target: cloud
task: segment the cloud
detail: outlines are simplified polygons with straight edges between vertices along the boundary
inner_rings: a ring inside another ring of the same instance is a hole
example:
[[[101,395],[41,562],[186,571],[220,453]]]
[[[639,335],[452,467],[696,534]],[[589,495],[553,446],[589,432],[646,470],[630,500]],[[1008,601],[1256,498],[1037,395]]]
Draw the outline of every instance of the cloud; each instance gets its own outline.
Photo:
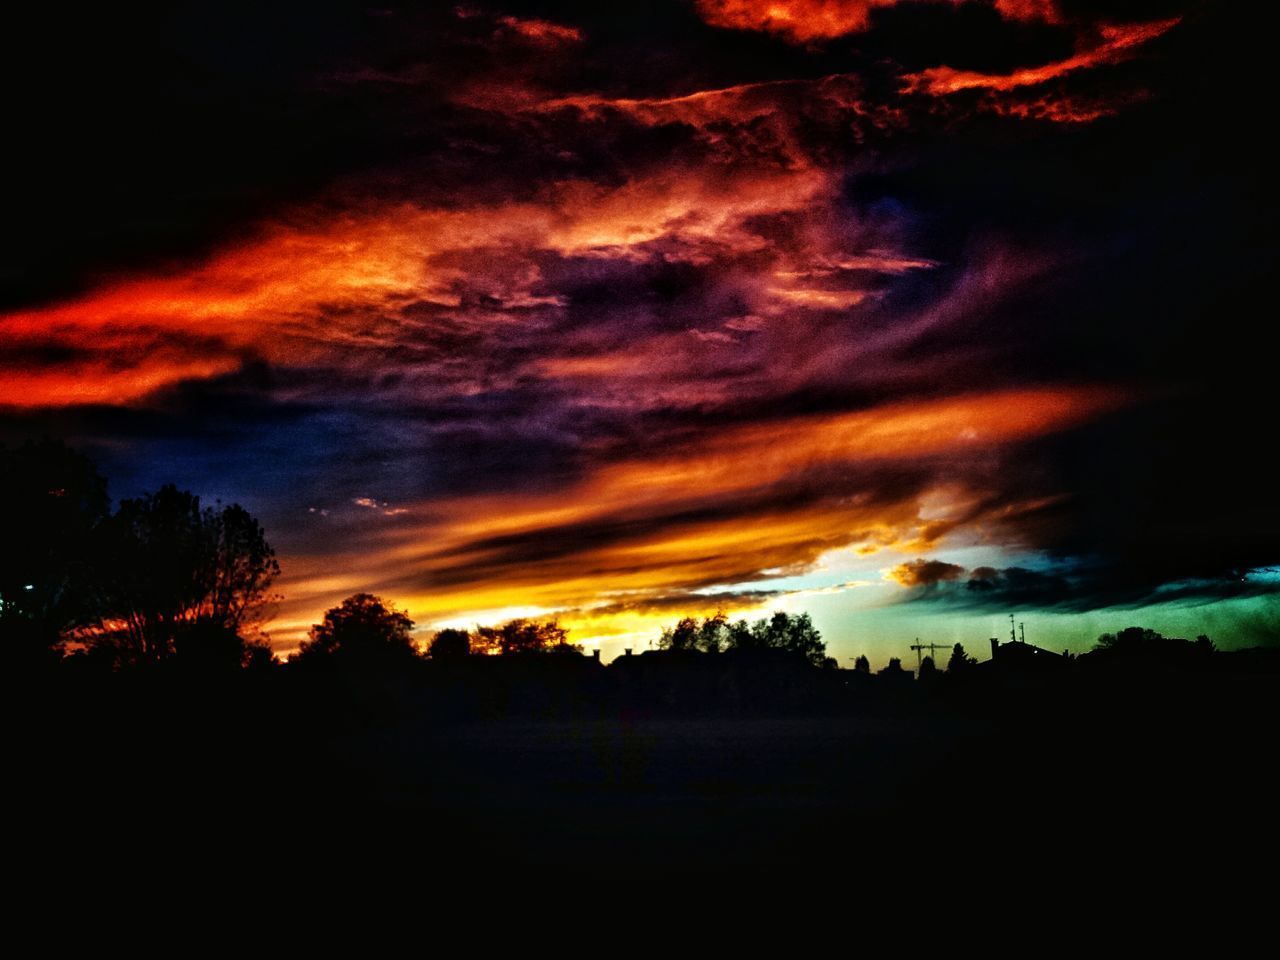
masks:
[[[712,26],[739,29],[764,31],[778,34],[793,42],[804,42],[837,37],[867,28],[872,8],[894,5],[898,0],[783,0],[776,2],[761,0],[697,0],[699,14]]]
[[[759,590],[716,591],[703,593],[677,592],[661,595],[643,594],[609,600],[599,605],[587,608],[565,611],[564,616],[584,618],[612,618],[622,614],[658,614],[664,616],[710,616],[717,612],[732,613],[736,611],[756,609],[762,604],[786,594],[783,590]]]
[[[956,607],[997,610],[1015,607],[1042,609],[1072,607],[1085,610],[1107,605],[1087,595],[1068,576],[1016,566],[1000,569],[985,565],[971,570],[944,561],[919,559],[895,567],[885,576],[908,590],[904,602],[924,602]]]
[[[408,508],[400,507],[391,507],[386,501],[379,501],[373,498],[361,496],[353,499],[352,504],[367,510],[371,510],[385,516],[399,516],[409,512]],[[320,511],[321,515],[327,515],[327,511]],[[311,512],[316,512],[313,507]]]
[[[1004,610],[1015,608],[1084,612],[1102,609],[1131,609],[1166,604],[1201,604],[1277,594],[1280,588],[1272,569],[1168,582],[1133,579],[1126,583],[1125,572],[1114,568],[1107,560],[1076,560],[1043,569],[1015,566],[1003,568],[984,566],[970,570],[940,561],[916,561],[894,568],[886,577],[909,589],[904,601],[933,603],[949,607],[984,610]]]
[[[550,610],[589,610],[599,605],[600,590],[626,593],[628,614],[650,611],[649,599],[713,590],[719,584],[759,582],[809,571],[827,551],[867,541],[903,550],[927,548],[958,525],[1000,523],[999,512],[955,486],[967,450],[995,457],[1005,444],[1059,428],[1068,419],[1095,416],[1104,398],[1066,392],[1060,394],[965,397],[872,412],[790,418],[765,425],[749,424],[589,465],[578,481],[549,489],[433,498],[399,522],[376,528],[348,528],[340,538],[317,530],[309,557],[296,549],[287,582],[286,611],[332,603],[361,584],[404,598],[415,618],[427,623],[458,617],[470,609],[495,609],[522,603]],[[334,572],[333,551],[345,557],[340,574]]]
[[[698,27],[689,3],[651,4],[642,16],[577,6],[570,25],[498,8],[361,11],[353,24],[324,10],[293,49],[293,24],[249,29],[235,12],[212,12],[209,35],[154,35],[134,21],[65,61],[66,94],[18,150],[25,205],[9,231],[0,332],[0,435],[63,435],[93,451],[123,496],[172,480],[210,495],[253,500],[285,562],[283,638],[351,591],[374,588],[408,604],[421,623],[504,609],[597,611],[588,629],[617,636],[651,628],[659,605],[741,583],[764,598],[780,575],[809,575],[831,549],[888,555],[885,566],[972,544],[1006,556],[994,573],[941,579],[938,568],[897,567],[936,603],[1039,602],[1065,610],[1156,597],[1173,603],[1261,588],[1249,572],[1275,562],[1280,533],[1257,436],[1270,407],[1269,340],[1256,318],[1276,272],[1268,237],[1273,175],[1248,137],[1259,114],[1250,92],[1267,89],[1260,35],[1219,10],[1198,13],[1195,30],[1173,30],[1174,4],[1149,23],[1097,24],[1083,5],[1009,1],[996,4],[702,4],[715,29]],[[128,131],[109,130],[77,105],[126,103],[138,114]],[[133,88],[97,46],[146,78]]]
[[[803,43],[831,39],[866,30],[871,24],[873,10],[897,6],[902,0],[696,0],[699,13],[709,25],[725,28],[760,31],[776,34],[793,43]],[[995,0],[994,7],[1000,15],[1011,20],[1059,22],[1060,14],[1055,0]],[[940,2],[958,3],[962,0],[936,0]]]
[[[10,313],[0,319],[0,346],[15,360],[38,351],[85,351],[82,361],[31,370],[28,362],[9,363],[22,389],[9,392],[14,403],[36,406],[98,402],[127,403],[180,380],[226,374],[250,355],[286,365],[316,365],[398,346],[401,336],[416,329],[402,320],[407,311],[448,313],[447,323],[491,330],[508,325],[507,311],[555,310],[564,304],[560,296],[539,286],[538,253],[603,259],[691,258],[707,247],[750,247],[763,243],[746,221],[807,205],[829,187],[817,171],[779,172],[754,176],[689,171],[690,175],[660,174],[608,188],[584,181],[560,184],[538,201],[454,209],[401,206],[375,209],[338,219],[266,226],[255,240],[216,256],[184,275],[136,279],[107,286],[72,302]],[[115,369],[108,374],[91,357],[108,353]],[[198,345],[186,355],[178,345],[185,340]]]
[[[578,28],[539,19],[526,19],[510,16],[504,16],[497,19],[500,27],[517,35],[521,38],[535,44],[553,46],[580,43],[583,39],[583,34]]]
[[[1057,0],[995,0],[995,8],[1004,17],[1012,20],[1041,21],[1048,23],[1057,23],[1062,19]]]
[[[941,582],[955,580],[964,574],[965,569],[959,565],[937,560],[928,560],[921,558],[898,565],[887,572],[886,578],[899,584],[904,587],[928,587]]]
[[[1179,17],[1143,23],[1112,25],[1103,24],[1082,38],[1076,53],[1069,58],[1033,67],[1022,68],[1008,73],[998,74],[940,66],[903,76],[905,93],[944,96],[970,90],[988,90],[1006,92],[1023,87],[1039,85],[1075,72],[1118,63],[1135,55],[1139,47],[1164,34],[1181,21]]]
[[[1148,99],[1150,95],[1142,91],[1133,91],[1120,96],[1098,96],[1059,94],[1025,98],[1001,97],[984,98],[980,103],[980,109],[1003,116],[1065,124],[1087,124],[1104,117],[1114,116],[1123,108]]]

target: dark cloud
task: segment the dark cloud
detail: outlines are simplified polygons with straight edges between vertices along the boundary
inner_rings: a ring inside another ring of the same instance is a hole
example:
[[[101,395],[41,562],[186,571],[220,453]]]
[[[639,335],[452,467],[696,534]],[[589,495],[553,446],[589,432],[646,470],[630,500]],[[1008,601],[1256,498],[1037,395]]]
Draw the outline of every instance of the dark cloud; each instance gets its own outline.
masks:
[[[1205,578],[1170,581],[1156,581],[1144,571],[1128,574],[1105,561],[1064,564],[1060,569],[1039,570],[1015,566],[1005,568],[979,567],[967,571],[962,567],[937,561],[915,561],[924,567],[924,575],[914,578],[910,563],[894,570],[894,579],[910,589],[902,601],[934,603],[948,607],[998,611],[1017,608],[1082,612],[1108,608],[1129,609],[1161,604],[1207,604],[1219,601],[1271,596],[1280,592],[1273,570],[1238,571]],[[944,570],[945,576],[929,577],[935,564]]]
[[[942,561],[919,558],[899,565],[891,570],[887,576],[904,587],[930,587],[942,582],[956,580],[964,574],[964,567]]]
[[[729,613],[742,608],[752,608],[770,600],[785,595],[786,591],[768,590],[741,590],[698,593],[684,591],[658,596],[645,596],[606,603],[586,610],[566,611],[571,614],[605,617],[621,614],[669,614],[673,616],[687,615],[692,611],[722,611]]]
[[[1072,598],[1072,584],[1067,578],[1055,574],[1018,567],[1000,568],[980,567],[973,570],[963,584],[965,595],[961,602],[980,607],[991,608],[1023,607],[1030,608],[1052,608],[1070,603]],[[1086,600],[1083,608],[1088,609],[1090,605]]]

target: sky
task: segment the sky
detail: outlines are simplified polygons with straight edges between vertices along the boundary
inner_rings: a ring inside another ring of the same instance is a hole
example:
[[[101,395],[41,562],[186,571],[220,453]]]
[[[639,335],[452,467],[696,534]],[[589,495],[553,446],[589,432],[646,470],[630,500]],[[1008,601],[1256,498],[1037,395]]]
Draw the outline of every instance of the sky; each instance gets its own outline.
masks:
[[[173,482],[209,501],[241,502],[261,521],[283,567],[267,633],[286,652],[342,597],[368,590],[408,611],[424,641],[436,628],[553,615],[606,658],[654,644],[662,626],[687,615],[810,612],[836,658],[913,659],[910,643],[962,643],[981,656],[1014,616],[1032,643],[1083,651],[1103,632],[1135,624],[1239,647],[1280,641],[1280,513],[1273,480],[1277,181],[1266,142],[1274,55],[1270,15],[1231,3],[1038,0],[682,0],[637,4],[510,2],[460,4],[200,3],[16,14],[3,34],[7,192],[0,273],[0,441],[58,436],[96,460],[117,502]]]

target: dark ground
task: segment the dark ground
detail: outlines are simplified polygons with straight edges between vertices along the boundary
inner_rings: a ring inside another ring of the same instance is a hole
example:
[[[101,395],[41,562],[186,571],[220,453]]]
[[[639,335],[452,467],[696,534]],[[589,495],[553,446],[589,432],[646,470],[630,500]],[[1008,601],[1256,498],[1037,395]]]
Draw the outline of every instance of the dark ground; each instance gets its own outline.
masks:
[[[193,843],[295,842],[323,850],[387,851],[430,848],[432,863],[712,867],[758,864],[838,866],[874,857],[1026,855],[1063,864],[1101,856],[1114,866],[1162,858],[1272,862],[1276,832],[1276,676],[1168,677],[1135,690],[1129,682],[969,695],[905,696],[898,700],[765,715],[600,709],[564,716],[440,716],[414,689],[302,690],[273,676],[193,683],[132,676],[30,687],[8,700],[20,710],[9,726],[12,815],[32,842],[72,848],[104,840],[138,850],[180,850]]]

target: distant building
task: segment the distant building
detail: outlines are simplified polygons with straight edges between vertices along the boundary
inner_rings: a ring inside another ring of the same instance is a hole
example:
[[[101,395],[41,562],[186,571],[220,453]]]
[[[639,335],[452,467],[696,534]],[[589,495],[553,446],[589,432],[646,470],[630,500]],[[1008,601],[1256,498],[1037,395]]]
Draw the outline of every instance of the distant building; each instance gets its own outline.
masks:
[[[1046,672],[1055,671],[1065,668],[1070,662],[1066,656],[1022,641],[1011,641],[1003,643],[993,636],[990,640],[991,650],[991,659],[979,666],[1004,672]]]

